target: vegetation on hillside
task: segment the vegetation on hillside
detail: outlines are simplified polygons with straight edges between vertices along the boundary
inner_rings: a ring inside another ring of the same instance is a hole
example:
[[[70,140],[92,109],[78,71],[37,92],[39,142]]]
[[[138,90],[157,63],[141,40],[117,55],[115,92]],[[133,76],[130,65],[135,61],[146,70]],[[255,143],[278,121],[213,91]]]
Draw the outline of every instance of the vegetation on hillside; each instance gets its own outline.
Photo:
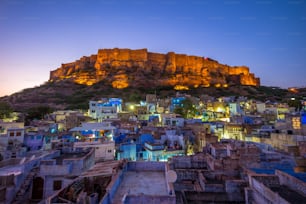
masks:
[[[0,100],[0,119],[2,119],[11,116],[9,115],[13,112],[13,108],[6,102],[1,102]]]
[[[102,98],[118,97],[122,98],[125,102],[138,102],[145,99],[146,94],[155,94],[160,98],[167,98],[176,96],[177,91],[173,89],[173,87],[164,86],[150,87],[129,87],[122,89],[116,89],[104,82],[100,82],[92,86],[88,86],[77,84],[67,81],[61,81],[59,82],[49,82],[37,87],[23,90],[22,92],[16,93],[6,97],[0,98],[1,104],[10,104],[11,108],[0,108],[0,114],[9,114],[4,111],[12,111],[12,110],[24,112],[33,107],[37,107],[44,106],[59,110],[68,109],[87,109],[89,100],[98,100]],[[306,95],[306,90],[301,92],[295,93],[289,92],[288,90],[275,87],[260,86],[260,87],[236,85],[225,88],[207,87],[191,88],[188,90],[181,91],[181,93],[185,93],[192,96],[199,97],[203,95],[208,95],[216,97],[227,96],[244,96],[255,100],[277,102],[290,102],[290,106],[297,107],[298,101],[302,99],[303,94]],[[290,101],[291,97],[296,97],[297,101]]]

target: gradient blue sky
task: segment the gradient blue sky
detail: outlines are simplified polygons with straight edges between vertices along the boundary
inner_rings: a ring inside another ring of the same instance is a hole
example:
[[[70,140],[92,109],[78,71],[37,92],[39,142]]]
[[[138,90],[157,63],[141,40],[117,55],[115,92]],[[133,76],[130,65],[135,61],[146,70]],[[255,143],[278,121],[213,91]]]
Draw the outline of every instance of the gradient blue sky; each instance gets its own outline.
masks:
[[[61,64],[74,61],[85,55],[96,54],[99,48],[129,48],[133,49],[146,48],[152,52],[166,53],[170,51],[213,58],[224,64],[233,65],[247,65],[256,76],[261,77],[261,84],[268,86],[279,86],[285,88],[292,86],[306,86],[306,0],[239,0],[161,0],[93,0],[89,1],[73,0],[0,0],[0,96],[7,95],[28,88],[40,85],[49,79],[49,71],[59,68]]]

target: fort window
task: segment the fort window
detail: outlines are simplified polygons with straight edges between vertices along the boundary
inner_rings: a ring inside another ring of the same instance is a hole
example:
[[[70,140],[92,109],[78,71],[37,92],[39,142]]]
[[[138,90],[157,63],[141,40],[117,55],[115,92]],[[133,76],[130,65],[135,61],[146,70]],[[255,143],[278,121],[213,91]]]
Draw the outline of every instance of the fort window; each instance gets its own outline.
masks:
[[[62,180],[54,180],[53,185],[53,190],[55,191],[56,190],[60,190],[62,186]]]

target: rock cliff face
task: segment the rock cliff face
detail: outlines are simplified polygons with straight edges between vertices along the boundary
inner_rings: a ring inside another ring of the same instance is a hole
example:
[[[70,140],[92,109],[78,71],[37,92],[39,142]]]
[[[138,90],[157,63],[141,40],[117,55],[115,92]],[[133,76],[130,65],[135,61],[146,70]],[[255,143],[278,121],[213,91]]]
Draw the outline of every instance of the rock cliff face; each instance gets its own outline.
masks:
[[[209,58],[194,56],[190,56],[183,54],[178,54],[171,52],[164,54],[148,52],[147,49],[132,50],[128,49],[116,49],[100,49],[97,55],[92,55],[89,57],[83,57],[75,62],[66,64],[55,70],[50,72],[50,81],[71,80],[79,84],[92,85],[101,81],[105,83],[110,84],[115,88],[137,87],[172,86],[176,89],[187,89],[191,87],[197,87],[201,86],[206,87],[212,86],[221,87],[226,87],[230,85],[240,85],[260,86],[260,80],[253,75],[255,74],[249,72],[249,68],[245,66],[230,66],[221,64],[216,61]]]

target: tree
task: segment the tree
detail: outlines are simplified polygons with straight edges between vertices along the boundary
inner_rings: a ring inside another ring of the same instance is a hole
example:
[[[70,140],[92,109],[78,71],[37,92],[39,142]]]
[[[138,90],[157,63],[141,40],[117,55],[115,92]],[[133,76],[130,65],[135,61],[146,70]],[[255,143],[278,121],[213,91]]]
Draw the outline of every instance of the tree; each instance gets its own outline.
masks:
[[[2,119],[10,116],[10,115],[13,111],[12,107],[7,103],[5,102],[0,102],[0,119]]]
[[[26,125],[28,125],[30,121],[35,119],[39,120],[44,118],[44,116],[52,112],[53,110],[48,106],[40,106],[36,107],[33,107],[27,110],[26,117]]]
[[[196,115],[197,111],[197,110],[194,106],[192,102],[189,98],[186,98],[186,99],[182,101],[182,105],[181,107],[177,107],[174,109],[174,113],[182,115],[185,118],[192,118]]]
[[[293,98],[292,99],[288,101],[288,105],[291,107],[294,107],[297,112],[301,107],[301,103],[302,105],[301,100]]]

